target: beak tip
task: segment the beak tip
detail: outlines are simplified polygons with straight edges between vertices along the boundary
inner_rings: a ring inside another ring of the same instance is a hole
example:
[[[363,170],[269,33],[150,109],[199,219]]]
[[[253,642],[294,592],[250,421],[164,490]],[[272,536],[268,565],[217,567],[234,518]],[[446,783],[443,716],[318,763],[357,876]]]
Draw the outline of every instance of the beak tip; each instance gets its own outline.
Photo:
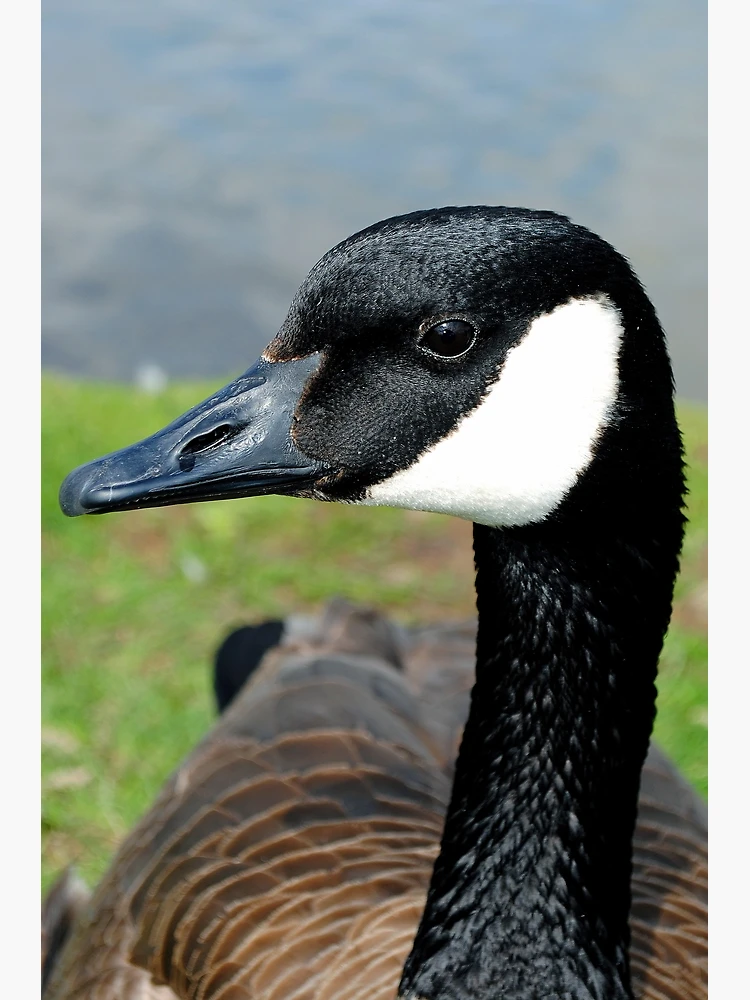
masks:
[[[81,466],[69,474],[62,483],[59,493],[59,503],[62,513],[69,517],[75,517],[92,512],[89,506],[86,502],[86,498],[89,492],[90,470],[89,466]]]

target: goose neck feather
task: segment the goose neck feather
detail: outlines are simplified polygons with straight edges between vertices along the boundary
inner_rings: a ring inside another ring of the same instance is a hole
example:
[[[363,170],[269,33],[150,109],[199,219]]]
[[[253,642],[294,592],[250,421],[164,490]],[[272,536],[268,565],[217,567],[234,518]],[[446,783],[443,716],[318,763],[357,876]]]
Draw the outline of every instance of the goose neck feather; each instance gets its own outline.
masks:
[[[631,855],[641,768],[646,755],[654,715],[656,663],[669,618],[675,567],[674,550],[632,544],[566,528],[564,536],[552,525],[503,532],[477,525],[474,530],[479,622],[476,683],[456,769],[453,796],[424,914],[402,981],[402,997],[524,1000],[539,996],[597,1000],[632,997],[628,964]]]

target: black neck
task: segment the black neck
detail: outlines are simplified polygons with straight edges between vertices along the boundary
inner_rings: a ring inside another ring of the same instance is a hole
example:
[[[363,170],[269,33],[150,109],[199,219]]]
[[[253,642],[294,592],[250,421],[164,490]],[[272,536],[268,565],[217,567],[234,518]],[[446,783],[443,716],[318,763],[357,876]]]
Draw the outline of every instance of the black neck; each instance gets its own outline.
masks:
[[[631,856],[640,775],[653,722],[656,665],[669,618],[682,522],[678,517],[630,542],[582,524],[577,529],[549,524],[505,531],[475,526],[478,612],[477,677],[456,770],[453,794],[423,918],[404,970],[400,995],[428,1000],[539,1000],[544,997],[618,1000],[631,997],[628,957]]]

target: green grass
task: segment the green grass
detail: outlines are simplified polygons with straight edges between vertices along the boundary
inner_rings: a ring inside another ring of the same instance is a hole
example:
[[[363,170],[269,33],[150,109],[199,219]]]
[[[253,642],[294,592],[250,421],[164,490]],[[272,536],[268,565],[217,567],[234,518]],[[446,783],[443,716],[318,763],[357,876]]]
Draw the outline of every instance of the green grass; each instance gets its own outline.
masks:
[[[84,383],[47,375],[43,387],[43,885],[72,860],[90,883],[102,874],[118,842],[151,801],[166,776],[213,722],[209,665],[218,642],[233,625],[318,607],[333,594],[376,605],[406,622],[462,619],[474,613],[471,525],[441,516],[382,509],[351,508],[271,497],[67,520],[56,505],[60,481],[74,466],[149,434],[215,388],[214,384],[180,384],[155,397],[139,394],[131,387]],[[703,407],[680,406],[690,465],[690,522],[673,623],[661,662],[657,737],[704,795],[707,785],[705,572],[707,527],[706,416]]]

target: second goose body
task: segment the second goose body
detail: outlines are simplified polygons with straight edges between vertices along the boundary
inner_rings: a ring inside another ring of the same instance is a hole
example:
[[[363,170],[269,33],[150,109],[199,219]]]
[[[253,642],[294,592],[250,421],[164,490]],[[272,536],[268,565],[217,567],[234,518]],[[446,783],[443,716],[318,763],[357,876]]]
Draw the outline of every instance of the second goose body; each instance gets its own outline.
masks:
[[[95,975],[65,994],[81,939],[108,932],[119,888],[128,915],[115,933],[120,963],[145,970],[182,997],[358,997],[345,972],[330,980],[346,936],[355,932],[354,951],[375,947],[362,981],[370,996],[394,996],[398,979],[390,964],[382,993],[374,991],[376,970],[406,956],[399,995],[427,1000],[560,997],[629,999],[636,985],[650,997],[702,996],[705,958],[705,830],[700,808],[662,760],[653,764],[663,791],[643,802],[636,831],[639,785],[653,720],[657,661],[669,617],[682,533],[682,468],[669,362],[655,311],[626,262],[604,240],[556,215],[516,209],[468,208],[418,213],[380,223],[333,249],[307,276],[278,335],[256,367],[155,436],[70,474],[60,494],[64,511],[75,514],[274,492],[349,502],[443,511],[475,521],[478,622],[475,681],[449,799],[445,782],[446,750],[440,748],[413,683],[390,676],[382,661],[336,668],[311,666],[296,718],[291,695],[254,681],[192,765],[189,761],[129,843],[55,971],[57,996],[94,996]],[[332,802],[328,829],[292,862],[277,863],[245,839],[292,794],[291,814],[281,823],[294,841],[312,797]],[[315,901],[330,897],[343,868],[367,885],[386,858],[377,838],[401,859],[385,880],[380,938],[357,908],[326,917]],[[282,910],[318,932],[294,971],[294,918],[285,944],[277,937],[279,885],[289,887]],[[379,817],[399,830],[373,829],[372,854],[339,840],[335,825]],[[193,826],[205,815],[205,843],[180,834],[165,814],[184,805]],[[259,974],[263,944],[280,949],[275,966]],[[265,791],[242,806],[238,787],[249,781]],[[207,964],[226,945],[234,956],[220,971]],[[232,912],[249,906],[257,923],[232,924]],[[330,736],[306,744],[300,734],[329,727]],[[265,739],[282,739],[286,750],[263,751]],[[339,778],[302,777],[333,766]],[[440,851],[429,874],[446,805]],[[237,862],[247,867],[247,877],[233,879]],[[201,923],[187,920],[205,902]],[[296,894],[301,877],[313,895]],[[632,880],[633,830],[638,868]],[[338,875],[325,878],[325,857]],[[631,887],[636,890],[630,939]]]

